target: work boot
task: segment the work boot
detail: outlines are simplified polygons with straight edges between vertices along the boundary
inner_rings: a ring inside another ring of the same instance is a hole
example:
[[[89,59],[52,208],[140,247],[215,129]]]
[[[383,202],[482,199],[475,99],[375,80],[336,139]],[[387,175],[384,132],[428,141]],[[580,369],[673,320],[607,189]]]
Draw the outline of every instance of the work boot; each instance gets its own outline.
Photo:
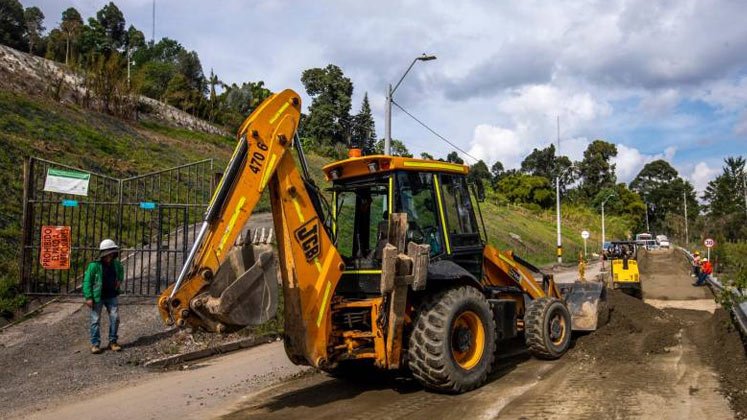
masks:
[[[116,352],[117,352],[121,351],[122,347],[117,343],[115,342],[113,342],[109,344],[108,348],[113,351]]]
[[[94,354],[100,354],[104,351],[97,345],[93,345],[91,348],[91,353]]]

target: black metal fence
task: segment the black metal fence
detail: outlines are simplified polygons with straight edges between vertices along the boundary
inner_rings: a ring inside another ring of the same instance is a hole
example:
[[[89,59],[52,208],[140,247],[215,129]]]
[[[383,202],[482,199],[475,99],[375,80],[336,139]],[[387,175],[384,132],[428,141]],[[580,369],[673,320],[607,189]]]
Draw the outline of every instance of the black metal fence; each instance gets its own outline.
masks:
[[[118,179],[85,171],[42,159],[31,158],[25,169],[23,239],[21,258],[21,281],[23,289],[27,294],[46,295],[80,293],[86,265],[98,256],[98,244],[105,238],[113,239],[120,247],[120,257],[125,270],[124,293],[135,296],[155,296],[176,279],[184,258],[196,235],[197,226],[211,197],[215,179],[212,160],[206,160],[169,169],[126,179]],[[45,269],[40,262],[43,226],[69,226],[71,240],[69,269]],[[84,196],[45,191],[45,182],[49,169],[58,169],[89,173],[88,193]]]

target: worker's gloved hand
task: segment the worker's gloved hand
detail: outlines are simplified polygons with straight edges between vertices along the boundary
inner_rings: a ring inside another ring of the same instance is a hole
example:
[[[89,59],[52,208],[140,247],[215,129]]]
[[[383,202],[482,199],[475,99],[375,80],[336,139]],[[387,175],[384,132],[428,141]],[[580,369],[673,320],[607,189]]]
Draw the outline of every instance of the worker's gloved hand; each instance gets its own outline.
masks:
[[[93,300],[89,299],[90,300],[86,300],[85,304],[90,308],[94,307],[93,306]]]

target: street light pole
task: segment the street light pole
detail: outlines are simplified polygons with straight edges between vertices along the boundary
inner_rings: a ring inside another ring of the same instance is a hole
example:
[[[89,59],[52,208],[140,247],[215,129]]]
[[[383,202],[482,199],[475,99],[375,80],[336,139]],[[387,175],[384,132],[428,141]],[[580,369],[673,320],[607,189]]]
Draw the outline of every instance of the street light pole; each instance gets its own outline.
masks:
[[[604,199],[601,205],[602,227],[602,248],[604,248],[604,244],[606,240],[605,221],[605,205],[608,200],[613,197],[614,197],[614,194],[610,195]]]
[[[557,240],[557,262],[562,265],[562,246],[561,223],[560,200],[560,178],[565,175],[568,171],[574,168],[571,166],[561,173],[556,175],[556,218]]]
[[[437,57],[433,55],[427,55],[424,53],[420,56],[415,58],[399,80],[393,88],[391,84],[388,85],[386,100],[385,123],[385,134],[384,155],[391,155],[391,119],[392,109],[393,95],[396,90],[417,61],[428,61],[435,60]]]
[[[689,238],[688,225],[687,204],[686,190],[683,189],[683,199],[684,207],[685,227],[685,231],[686,247],[689,251]]]
[[[560,177],[559,174],[556,178],[556,215],[557,237],[557,260],[558,264],[562,264],[562,250],[561,229],[560,206]]]

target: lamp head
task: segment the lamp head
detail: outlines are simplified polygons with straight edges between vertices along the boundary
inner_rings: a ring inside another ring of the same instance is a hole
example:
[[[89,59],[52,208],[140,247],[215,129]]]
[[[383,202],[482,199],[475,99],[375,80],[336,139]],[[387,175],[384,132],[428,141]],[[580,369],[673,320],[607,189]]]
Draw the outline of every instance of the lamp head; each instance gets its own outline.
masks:
[[[424,53],[419,57],[417,57],[417,60],[422,61],[429,61],[437,59],[438,58],[434,55],[428,55]]]

